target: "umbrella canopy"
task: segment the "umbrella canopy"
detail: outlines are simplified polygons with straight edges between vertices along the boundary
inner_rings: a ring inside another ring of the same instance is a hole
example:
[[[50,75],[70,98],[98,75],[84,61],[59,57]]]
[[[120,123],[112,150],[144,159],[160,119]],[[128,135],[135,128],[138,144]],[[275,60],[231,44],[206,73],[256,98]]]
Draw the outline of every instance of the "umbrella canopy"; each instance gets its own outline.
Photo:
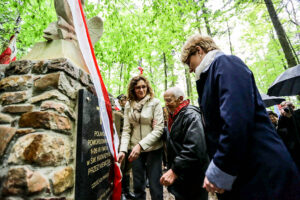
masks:
[[[270,96],[269,96],[265,94],[261,94],[262,99],[266,107],[268,107],[279,104],[284,101],[285,101],[285,99],[280,97]]]
[[[276,79],[272,84],[268,90],[268,92],[267,94],[271,96],[290,96],[299,95],[300,93],[300,65],[298,65],[294,67],[288,69],[276,78]]]

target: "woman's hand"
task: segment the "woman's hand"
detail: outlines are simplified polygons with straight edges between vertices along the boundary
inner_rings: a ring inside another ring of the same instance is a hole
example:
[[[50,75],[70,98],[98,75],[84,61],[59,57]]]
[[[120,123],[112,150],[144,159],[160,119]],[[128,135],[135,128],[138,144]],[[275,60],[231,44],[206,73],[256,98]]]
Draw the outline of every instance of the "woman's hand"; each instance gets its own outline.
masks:
[[[139,144],[135,145],[135,146],[132,150],[132,151],[129,156],[128,159],[130,162],[131,162],[137,159],[139,156],[141,152],[141,148],[142,149],[140,145]]]
[[[152,122],[152,129],[155,129],[153,128],[157,125],[157,121],[155,120],[154,120]]]
[[[125,157],[125,153],[123,152],[119,152],[118,157],[117,159],[119,163],[123,163],[121,162],[123,161]]]

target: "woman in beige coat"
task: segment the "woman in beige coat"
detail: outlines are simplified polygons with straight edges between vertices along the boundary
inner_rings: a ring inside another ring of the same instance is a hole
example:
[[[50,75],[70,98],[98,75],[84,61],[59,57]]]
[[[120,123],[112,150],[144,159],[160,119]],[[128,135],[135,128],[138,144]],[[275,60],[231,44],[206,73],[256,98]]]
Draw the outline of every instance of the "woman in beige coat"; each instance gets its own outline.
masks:
[[[146,185],[146,176],[149,179],[151,200],[163,200],[163,189],[159,182],[162,171],[162,142],[161,137],[164,125],[163,122],[163,112],[159,100],[153,97],[153,92],[148,80],[142,76],[136,76],[131,79],[128,88],[128,98],[129,100],[125,106],[124,117],[124,123],[118,160],[121,163],[124,158],[128,155],[128,160],[132,162],[134,191],[136,199],[146,200],[146,194],[145,189]]]

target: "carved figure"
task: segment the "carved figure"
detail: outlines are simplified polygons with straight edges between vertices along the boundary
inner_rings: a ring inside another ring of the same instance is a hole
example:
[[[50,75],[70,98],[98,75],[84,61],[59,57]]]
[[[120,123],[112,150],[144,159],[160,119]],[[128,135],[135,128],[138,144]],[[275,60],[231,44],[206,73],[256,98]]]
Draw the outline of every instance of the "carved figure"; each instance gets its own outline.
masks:
[[[75,33],[72,14],[67,0],[54,0],[54,3],[58,20],[55,22],[50,23],[48,27],[44,30],[44,34],[43,37],[47,40],[49,41],[62,39],[64,40],[77,41],[76,33]],[[91,39],[93,45],[100,39],[103,33],[103,22],[101,18],[97,16],[96,16],[87,21],[87,24],[89,31]],[[84,5],[84,0],[81,0],[82,5]]]

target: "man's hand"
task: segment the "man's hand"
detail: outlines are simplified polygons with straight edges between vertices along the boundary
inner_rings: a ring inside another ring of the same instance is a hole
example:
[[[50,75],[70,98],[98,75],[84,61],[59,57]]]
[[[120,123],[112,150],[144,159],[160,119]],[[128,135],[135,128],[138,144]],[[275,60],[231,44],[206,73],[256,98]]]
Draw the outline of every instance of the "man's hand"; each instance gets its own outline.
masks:
[[[224,193],[225,190],[217,187],[213,184],[209,182],[209,181],[205,175],[204,183],[203,184],[203,188],[204,188],[208,191],[206,192],[216,193],[220,193],[220,194]]]
[[[167,186],[172,185],[177,177],[177,175],[172,171],[174,170],[170,169],[160,178],[160,183],[163,185]]]
[[[139,156],[141,152],[141,148],[142,149],[140,145],[139,144],[135,145],[135,146],[132,150],[132,151],[129,156],[128,159],[130,162],[131,162],[137,159]]]
[[[117,159],[119,163],[123,163],[121,162],[123,161],[125,157],[125,153],[123,152],[119,152],[118,157]]]

